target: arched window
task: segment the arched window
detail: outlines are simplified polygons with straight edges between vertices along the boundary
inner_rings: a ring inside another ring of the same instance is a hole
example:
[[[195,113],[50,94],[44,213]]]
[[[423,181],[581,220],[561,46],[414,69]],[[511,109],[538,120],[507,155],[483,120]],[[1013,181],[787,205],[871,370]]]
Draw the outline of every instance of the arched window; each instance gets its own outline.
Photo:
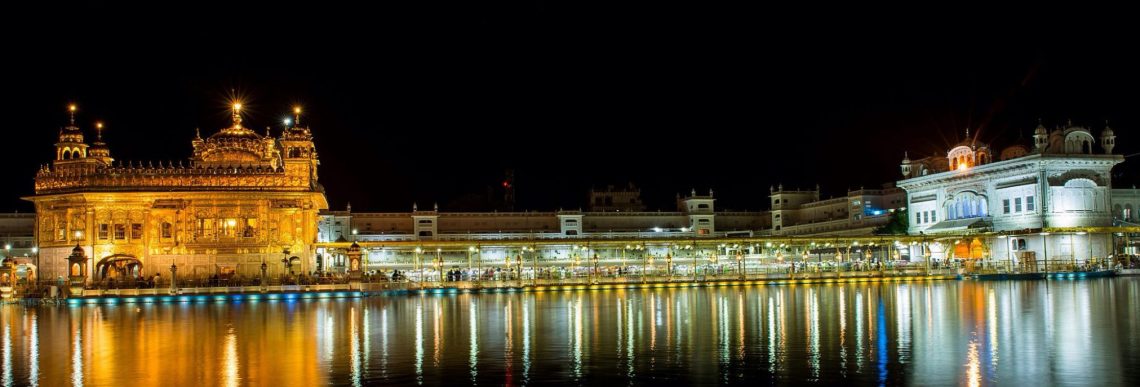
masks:
[[[977,194],[969,191],[956,194],[953,198],[948,201],[944,207],[946,212],[946,219],[950,220],[983,217],[988,216],[988,206],[986,197]]]
[[[62,154],[62,159],[65,160],[69,160],[71,157],[71,153],[69,150],[65,149]]]

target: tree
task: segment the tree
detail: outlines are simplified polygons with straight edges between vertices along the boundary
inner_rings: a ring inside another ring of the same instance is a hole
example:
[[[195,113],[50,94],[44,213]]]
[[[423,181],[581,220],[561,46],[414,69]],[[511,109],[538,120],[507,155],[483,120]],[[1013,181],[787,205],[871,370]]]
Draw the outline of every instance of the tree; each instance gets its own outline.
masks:
[[[909,227],[909,218],[907,210],[903,209],[898,209],[893,211],[889,220],[886,224],[875,229],[873,234],[880,235],[906,235]]]

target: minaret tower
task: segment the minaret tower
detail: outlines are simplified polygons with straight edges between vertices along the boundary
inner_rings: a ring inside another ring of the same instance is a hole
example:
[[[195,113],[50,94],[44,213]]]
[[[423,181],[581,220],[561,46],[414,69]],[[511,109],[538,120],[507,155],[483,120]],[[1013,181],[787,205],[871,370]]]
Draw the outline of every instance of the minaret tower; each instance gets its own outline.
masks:
[[[310,128],[300,126],[300,119],[302,111],[301,106],[294,106],[293,111],[293,120],[286,120],[288,124],[279,140],[283,152],[282,157],[285,170],[287,175],[300,177],[307,180],[310,187],[315,189],[318,177],[317,170],[319,162]]]
[[[111,158],[109,149],[106,143],[102,139],[101,135],[103,127],[103,122],[97,122],[96,125],[97,135],[97,139],[89,149],[88,154],[89,158],[99,161],[108,166],[113,162],[113,158]]]
[[[1047,130],[1043,125],[1039,118],[1039,123],[1034,132],[1034,149],[1039,152],[1043,152],[1048,145],[1048,140],[1049,134]]]
[[[1115,136],[1113,131],[1108,125],[1107,120],[1105,128],[1101,133],[1101,145],[1104,150],[1106,154],[1112,154],[1113,149],[1115,145]]]
[[[70,118],[69,125],[61,129],[58,141],[55,145],[57,155],[55,160],[55,164],[68,163],[74,160],[86,159],[88,145],[85,143],[83,133],[75,124],[75,116],[77,109],[76,104],[70,104],[68,107]]]

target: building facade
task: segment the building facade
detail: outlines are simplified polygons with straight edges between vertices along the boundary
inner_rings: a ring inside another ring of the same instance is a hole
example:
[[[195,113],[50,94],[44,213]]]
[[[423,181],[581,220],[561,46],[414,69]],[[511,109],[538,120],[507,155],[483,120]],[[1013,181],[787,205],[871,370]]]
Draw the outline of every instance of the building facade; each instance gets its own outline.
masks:
[[[1128,203],[1115,203],[1114,195],[1125,201],[1130,197],[1125,190],[1112,190],[1111,169],[1125,159],[1112,153],[1115,143],[1113,131],[1107,127],[1100,133],[1099,143],[1088,128],[1071,125],[1049,131],[1040,124],[1035,130],[1033,148],[1018,143],[1005,148],[996,160],[988,145],[969,137],[949,150],[945,158],[935,156],[917,160],[904,159],[900,166],[904,179],[896,184],[907,192],[910,234],[1014,233],[1053,228],[1114,226],[1114,216],[1123,216]],[[979,240],[961,239],[952,245],[938,245],[931,254],[945,258],[1016,257],[1041,257],[1047,254],[1050,258],[1079,260],[1106,256],[1111,247],[1110,235],[1073,234],[1038,235],[1034,237],[1010,237],[1003,242],[991,243]]]
[[[861,189],[848,191],[846,196],[821,200],[818,186],[813,190],[785,190],[782,184],[770,189],[772,235],[817,235],[821,236],[838,235],[844,236],[857,235],[871,235],[880,227],[888,223],[892,215],[897,211],[906,209],[905,191],[888,185],[881,189]]]
[[[35,237],[40,257],[40,271],[45,278],[85,277],[87,281],[169,274],[171,265],[178,265],[178,276],[257,275],[263,262],[268,262],[269,274],[312,270],[319,211],[328,208],[324,193],[317,179],[318,159],[310,129],[294,125],[273,138],[267,129],[263,136],[242,125],[241,104],[234,104],[231,125],[204,139],[199,135],[192,140],[193,156],[185,163],[115,161],[101,137],[101,124],[95,142],[87,144],[83,131],[76,125],[73,105],[70,124],[61,129],[55,148],[55,160],[41,167],[35,177],[35,195],[24,199],[32,201],[36,207]],[[84,260],[69,259],[73,252],[81,253]]]

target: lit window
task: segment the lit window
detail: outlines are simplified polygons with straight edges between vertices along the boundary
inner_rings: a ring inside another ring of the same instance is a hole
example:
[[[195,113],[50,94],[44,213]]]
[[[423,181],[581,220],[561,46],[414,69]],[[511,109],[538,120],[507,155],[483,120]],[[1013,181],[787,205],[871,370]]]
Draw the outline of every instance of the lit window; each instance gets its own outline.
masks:
[[[142,231],[142,224],[140,223],[132,223],[131,226],[131,239],[142,239],[143,232]]]
[[[252,238],[256,235],[257,219],[249,218],[245,219],[244,226],[242,232],[242,237],[247,238]]]
[[[114,240],[121,240],[126,239],[126,226],[123,224],[114,224]]]
[[[109,238],[109,232],[110,228],[109,225],[104,223],[99,225],[97,236],[99,240],[105,240]]]

